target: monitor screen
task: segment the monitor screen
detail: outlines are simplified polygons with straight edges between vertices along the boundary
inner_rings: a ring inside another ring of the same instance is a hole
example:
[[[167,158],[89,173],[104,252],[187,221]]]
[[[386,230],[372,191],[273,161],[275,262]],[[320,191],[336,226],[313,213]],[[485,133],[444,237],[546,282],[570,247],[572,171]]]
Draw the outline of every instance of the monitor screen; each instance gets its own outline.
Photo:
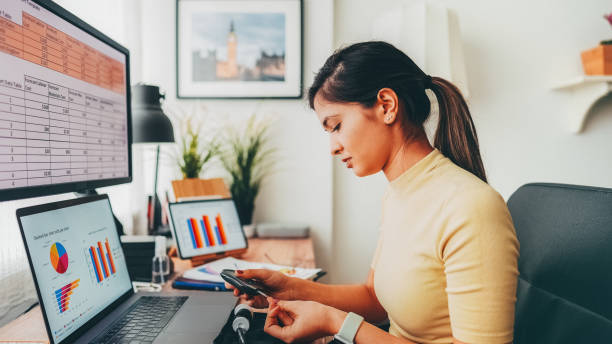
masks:
[[[54,343],[59,343],[124,294],[132,287],[108,198],[96,197],[97,200],[22,216],[19,219],[40,297]]]
[[[14,199],[63,192],[78,191],[131,181],[128,51],[116,43],[51,2],[42,0],[3,0],[0,4],[0,94],[0,200]]]
[[[185,258],[242,249],[248,246],[240,223],[235,205],[232,199],[222,199],[220,200],[207,200],[173,203],[169,205],[172,228],[181,257]]]

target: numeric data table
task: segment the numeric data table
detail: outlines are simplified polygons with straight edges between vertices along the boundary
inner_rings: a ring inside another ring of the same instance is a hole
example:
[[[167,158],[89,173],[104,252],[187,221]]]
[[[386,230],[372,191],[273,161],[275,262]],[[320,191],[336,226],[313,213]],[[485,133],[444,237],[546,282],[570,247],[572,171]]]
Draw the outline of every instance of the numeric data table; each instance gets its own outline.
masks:
[[[109,179],[127,175],[125,104],[104,99],[73,89],[29,76],[24,76],[23,85],[0,83],[0,164],[0,188],[50,184],[96,179]]]

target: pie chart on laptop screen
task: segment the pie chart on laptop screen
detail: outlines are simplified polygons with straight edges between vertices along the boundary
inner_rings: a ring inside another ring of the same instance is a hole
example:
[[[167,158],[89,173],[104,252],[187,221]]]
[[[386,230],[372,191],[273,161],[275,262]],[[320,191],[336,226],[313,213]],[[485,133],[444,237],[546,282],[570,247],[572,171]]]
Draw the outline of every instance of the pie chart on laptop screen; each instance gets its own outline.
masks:
[[[57,272],[61,274],[65,273],[68,267],[68,256],[66,251],[64,247],[61,243],[57,242],[51,246],[50,255],[50,260],[53,267]]]

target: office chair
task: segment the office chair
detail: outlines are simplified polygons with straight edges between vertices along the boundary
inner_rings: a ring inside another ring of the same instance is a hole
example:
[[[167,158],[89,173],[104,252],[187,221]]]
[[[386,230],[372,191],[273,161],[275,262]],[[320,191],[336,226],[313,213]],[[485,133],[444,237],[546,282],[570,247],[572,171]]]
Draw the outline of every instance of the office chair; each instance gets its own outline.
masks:
[[[581,343],[612,343],[612,189],[570,185],[537,183],[522,186],[508,199],[508,206],[513,219],[520,244],[519,273],[515,319],[515,344],[534,343],[540,344]]]

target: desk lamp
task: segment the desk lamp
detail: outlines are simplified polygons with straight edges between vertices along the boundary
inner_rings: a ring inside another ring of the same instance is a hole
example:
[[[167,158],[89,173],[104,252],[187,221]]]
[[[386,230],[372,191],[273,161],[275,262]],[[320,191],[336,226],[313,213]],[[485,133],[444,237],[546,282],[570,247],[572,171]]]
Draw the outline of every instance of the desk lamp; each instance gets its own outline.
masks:
[[[151,214],[149,214],[148,225],[148,230],[149,234],[153,234],[157,232],[161,224],[161,205],[157,193],[160,147],[160,143],[171,143],[175,142],[173,128],[172,124],[161,108],[160,99],[164,99],[166,95],[160,94],[159,87],[150,85],[141,84],[132,85],[132,106],[133,128],[133,143],[152,143],[156,144],[156,161],[155,166],[154,189],[152,197],[152,204],[149,205]]]

